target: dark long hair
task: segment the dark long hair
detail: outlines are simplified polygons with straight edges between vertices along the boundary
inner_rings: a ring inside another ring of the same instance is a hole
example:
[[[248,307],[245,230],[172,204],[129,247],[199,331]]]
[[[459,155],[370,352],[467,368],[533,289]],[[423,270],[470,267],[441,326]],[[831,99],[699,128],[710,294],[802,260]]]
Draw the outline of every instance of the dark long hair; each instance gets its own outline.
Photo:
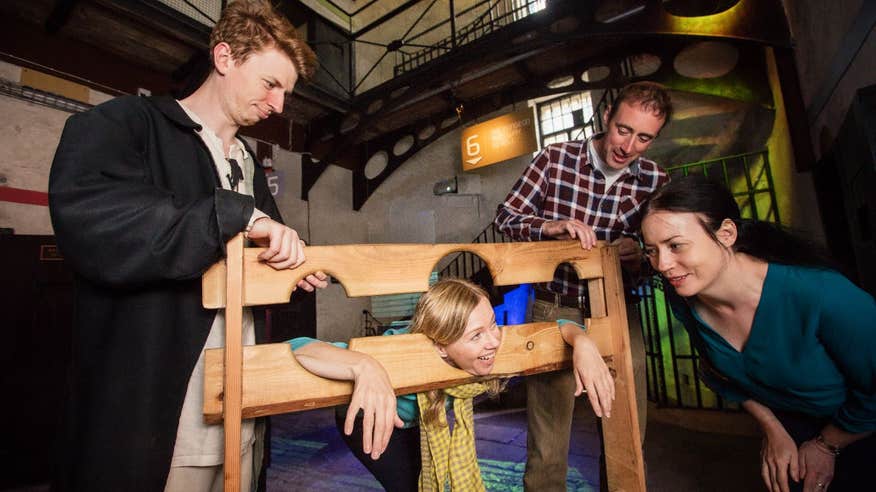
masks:
[[[730,219],[737,225],[737,238],[732,251],[744,253],[768,262],[781,264],[836,269],[835,263],[831,260],[822,247],[779,225],[768,222],[742,218],[738,204],[729,190],[722,184],[698,174],[692,174],[687,176],[676,178],[656,192],[643,208],[642,218],[650,213],[659,211],[693,213],[697,215],[701,224],[708,234],[717,242],[716,232],[725,219]]]

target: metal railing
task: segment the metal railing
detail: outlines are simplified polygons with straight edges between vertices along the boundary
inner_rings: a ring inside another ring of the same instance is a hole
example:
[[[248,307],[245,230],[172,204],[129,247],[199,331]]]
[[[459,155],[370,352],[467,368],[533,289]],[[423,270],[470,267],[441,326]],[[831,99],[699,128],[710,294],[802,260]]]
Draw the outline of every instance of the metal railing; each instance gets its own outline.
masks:
[[[362,330],[363,336],[373,336],[382,334],[386,329],[387,327],[368,310],[366,309],[362,311]]]
[[[396,76],[415,69],[447,53],[456,48],[473,42],[502,28],[527,17],[545,8],[545,0],[495,0],[478,2],[466,9],[456,14],[453,7],[453,0],[449,0],[450,10],[450,17],[409,38],[406,42],[415,42],[420,38],[449,24],[451,34],[424,48],[413,52],[397,51],[394,72]],[[463,16],[476,10],[488,3],[486,9],[471,22],[457,31],[454,18]]]
[[[395,76],[412,70],[448,53],[457,47],[465,45],[544,9],[549,0],[478,0],[457,11],[456,6],[457,0],[406,1],[370,0],[349,12],[331,0],[320,0],[330,15],[314,13],[319,16],[324,27],[309,43],[314,48],[330,44],[333,49],[320,55],[328,58],[339,52],[341,67],[328,68],[330,64],[319,64],[318,72],[332,91],[340,91],[347,97],[353,97],[370,77],[369,87],[375,87]],[[197,26],[208,30],[214,26],[229,0],[212,0],[197,2],[190,0],[138,0],[143,4],[162,11],[170,11],[180,14]],[[355,44],[360,49],[370,46],[384,49],[369,65],[355,68],[352,48]],[[421,21],[433,21],[429,26],[414,33]],[[408,23],[407,29],[399,26]],[[465,23],[460,28],[456,23]]]
[[[478,256],[469,252],[460,252],[438,273],[438,278],[452,277],[469,279],[481,271],[486,267],[486,263]],[[512,241],[509,237],[500,232],[497,227],[491,223],[476,236],[471,242],[474,243],[503,243]]]
[[[684,176],[697,172],[721,181],[729,188],[738,202],[743,216],[758,220],[780,223],[779,214],[767,149],[761,151],[717,158],[668,168],[667,172],[672,176]]]

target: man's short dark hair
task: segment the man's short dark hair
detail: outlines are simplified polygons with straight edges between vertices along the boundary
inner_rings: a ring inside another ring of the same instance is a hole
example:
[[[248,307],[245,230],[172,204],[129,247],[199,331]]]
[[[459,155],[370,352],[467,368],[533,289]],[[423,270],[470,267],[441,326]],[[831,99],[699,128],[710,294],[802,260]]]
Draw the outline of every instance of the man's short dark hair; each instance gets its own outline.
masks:
[[[638,104],[644,109],[655,113],[656,115],[664,117],[663,127],[671,120],[673,112],[672,102],[670,96],[666,87],[658,83],[647,81],[641,81],[629,84],[622,88],[610,108],[608,116],[608,122],[614,117],[618,108],[622,102],[632,105]]]

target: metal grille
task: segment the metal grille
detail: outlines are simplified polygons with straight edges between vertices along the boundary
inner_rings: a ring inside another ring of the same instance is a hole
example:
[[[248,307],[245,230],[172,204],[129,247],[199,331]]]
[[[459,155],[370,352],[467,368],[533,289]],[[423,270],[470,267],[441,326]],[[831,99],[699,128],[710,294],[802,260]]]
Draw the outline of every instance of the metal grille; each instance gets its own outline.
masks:
[[[438,274],[438,278],[450,277],[471,279],[476,274],[482,271],[488,265],[478,256],[469,252],[463,252],[456,255]],[[498,243],[511,242],[510,238],[499,231],[495,224],[490,224],[473,239],[471,243]]]

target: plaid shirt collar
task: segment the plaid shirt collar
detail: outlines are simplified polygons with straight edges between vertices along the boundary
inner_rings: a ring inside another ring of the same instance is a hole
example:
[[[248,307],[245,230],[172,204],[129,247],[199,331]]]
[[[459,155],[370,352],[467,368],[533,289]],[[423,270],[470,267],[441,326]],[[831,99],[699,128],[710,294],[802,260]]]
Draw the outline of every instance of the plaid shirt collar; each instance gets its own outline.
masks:
[[[539,153],[525,170],[503,203],[498,208],[495,222],[499,229],[516,240],[542,240],[541,233],[544,222],[552,220],[578,219],[591,226],[600,240],[612,241],[624,235],[635,236],[639,225],[641,206],[657,188],[668,180],[666,173],[655,163],[643,157],[635,159],[609,187],[598,165],[591,160],[589,148],[591,139],[552,144]],[[574,270],[566,264],[558,268],[548,289],[560,295],[586,296],[587,284],[579,280]]]
[[[603,138],[606,134],[604,131],[603,133],[594,134],[590,138],[586,139],[577,158],[577,168],[581,170],[581,166],[588,166],[598,171],[598,167],[592,162],[593,158],[600,159],[600,162],[604,162],[597,152],[594,141]],[[640,155],[626,168],[633,177],[642,182],[643,177],[641,176],[639,163],[642,156]],[[622,179],[623,175],[619,178]]]

